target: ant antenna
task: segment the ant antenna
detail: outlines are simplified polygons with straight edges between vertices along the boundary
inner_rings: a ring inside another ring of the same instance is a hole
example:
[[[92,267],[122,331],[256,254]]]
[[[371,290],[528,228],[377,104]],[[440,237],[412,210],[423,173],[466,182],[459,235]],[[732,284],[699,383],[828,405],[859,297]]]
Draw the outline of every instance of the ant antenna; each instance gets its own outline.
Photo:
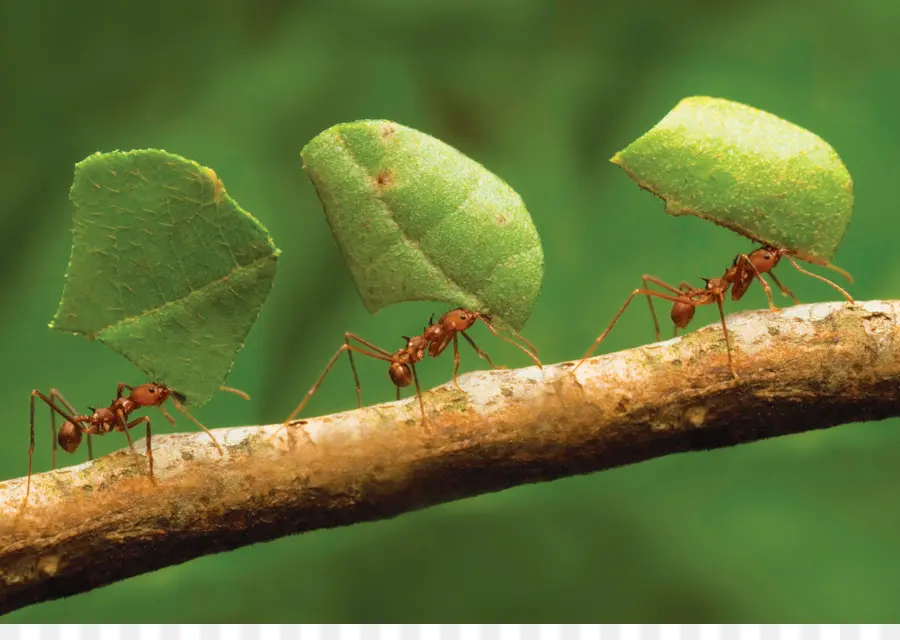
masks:
[[[850,273],[843,269],[837,266],[830,263],[828,263],[824,266],[840,274],[848,280],[852,285],[854,282],[854,280]]]
[[[240,397],[245,400],[249,401],[251,397],[247,393],[239,389],[233,388],[232,387],[221,386],[220,391],[231,393]]]
[[[176,392],[172,392],[172,396],[173,403],[177,410],[180,412],[209,435],[220,454],[221,455],[225,455],[221,447],[212,432],[189,413],[185,409],[182,404],[183,400],[186,397],[180,393],[176,395]]]
[[[490,316],[486,314],[477,314],[492,333],[506,342],[516,347],[525,353],[529,358],[533,360],[540,369],[543,369],[542,363],[532,351],[498,332],[493,326],[490,320]],[[517,334],[517,336],[525,342],[530,345],[530,342],[526,340]]]

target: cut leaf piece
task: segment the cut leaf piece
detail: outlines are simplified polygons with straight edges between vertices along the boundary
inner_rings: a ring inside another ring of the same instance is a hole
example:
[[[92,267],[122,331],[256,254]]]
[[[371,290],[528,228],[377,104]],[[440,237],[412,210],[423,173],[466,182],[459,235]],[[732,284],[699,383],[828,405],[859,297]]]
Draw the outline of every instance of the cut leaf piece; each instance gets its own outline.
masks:
[[[61,303],[50,327],[101,341],[140,367],[150,379],[186,395],[188,405],[199,406],[207,402],[223,383],[272,286],[279,252],[265,227],[231,199],[215,172],[192,161],[164,151],[151,149],[95,154],[77,164],[70,197],[74,207],[74,241]]]
[[[767,112],[729,100],[706,97],[691,97],[683,100],[654,127],[610,160],[620,166],[642,187],[663,199],[666,211],[673,215],[695,215],[731,229],[757,242],[792,251],[799,257],[814,263],[827,264],[833,257],[847,229],[853,209],[853,184],[849,172],[834,149],[817,135]]]
[[[529,317],[541,289],[544,265],[541,241],[521,197],[504,181],[451,146],[419,131],[389,121],[371,120],[334,125],[314,138],[301,151],[304,168],[316,188],[328,221],[366,308],[372,313],[393,303],[417,300],[438,301],[492,315],[497,323],[519,331]]]

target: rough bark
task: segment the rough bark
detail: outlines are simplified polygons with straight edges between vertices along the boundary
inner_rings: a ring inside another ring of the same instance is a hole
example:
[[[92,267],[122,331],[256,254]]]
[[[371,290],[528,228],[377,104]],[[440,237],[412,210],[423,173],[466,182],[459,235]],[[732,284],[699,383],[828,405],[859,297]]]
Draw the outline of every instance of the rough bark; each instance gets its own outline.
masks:
[[[899,302],[873,301],[852,306],[842,303],[797,306],[778,312],[750,312],[729,316],[740,379],[729,375],[720,326],[714,324],[677,339],[591,359],[571,377],[572,362],[516,370],[477,372],[460,377],[462,393],[449,383],[425,393],[428,423],[422,426],[415,398],[317,418],[280,430],[278,425],[215,429],[216,437],[227,451],[221,459],[203,432],[159,436],[152,439],[159,485],[149,484],[145,455],[121,451],[82,465],[35,475],[29,509],[19,513],[25,478],[0,483],[0,613],[83,591],[196,557],[304,531],[386,518],[427,506],[523,484],[606,469],[679,452],[710,449],[847,423],[900,415],[900,344],[897,340]]]

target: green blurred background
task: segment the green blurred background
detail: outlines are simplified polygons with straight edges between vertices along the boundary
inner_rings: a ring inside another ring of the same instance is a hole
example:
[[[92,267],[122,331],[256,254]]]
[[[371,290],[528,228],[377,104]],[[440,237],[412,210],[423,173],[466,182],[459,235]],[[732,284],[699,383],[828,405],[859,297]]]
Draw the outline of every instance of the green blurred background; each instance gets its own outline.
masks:
[[[856,215],[835,261],[857,276],[851,292],[859,299],[900,297],[896,196],[900,101],[899,4],[872,0],[844,3],[637,0],[621,3],[521,0],[430,2],[422,0],[217,2],[160,0],[152,2],[3,1],[0,198],[1,350],[4,360],[0,399],[5,414],[0,478],[26,474],[30,389],[58,387],[79,408],[108,401],[117,381],[142,382],[141,372],[102,345],[47,329],[60,297],[71,241],[71,211],[67,198],[74,163],[97,150],[161,147],[214,168],[233,197],[268,226],[283,254],[274,291],[227,381],[252,393],[252,403],[221,394],[198,412],[212,427],[278,421],[293,408],[349,329],[393,350],[441,304],[402,304],[369,316],[356,294],[298,158],[302,144],[333,123],[364,118],[388,118],[440,137],[498,173],[523,195],[543,239],[547,267],[543,293],[523,333],[537,344],[546,363],[575,358],[594,338],[645,272],[673,281],[719,275],[747,240],[698,219],[668,217],[657,200],[639,189],[607,158],[657,122],[682,97],[700,94],[735,99],[778,114],[820,134],[838,150],[856,181]],[[896,506],[900,433],[893,421],[849,426],[716,452],[680,455],[608,472],[510,490],[380,522],[296,536],[202,559],[6,616],[3,622],[485,621],[900,622],[900,511]],[[355,398],[347,366],[341,364],[310,405],[309,416],[353,407]],[[610,352],[648,342],[653,330],[645,306],[630,310],[604,347]],[[360,363],[365,402],[388,401],[393,393],[383,363]],[[833,290],[783,265],[780,278],[804,301],[836,299]],[[498,361],[524,367],[528,361],[480,328],[472,334]],[[445,383],[453,366],[449,357],[420,368],[427,386]],[[50,468],[48,429],[41,431],[36,469]],[[756,287],[737,308],[765,308],[765,297]],[[716,322],[715,308],[700,309],[695,326]],[[100,453],[123,447],[123,439],[97,439]],[[469,370],[481,364],[467,349],[462,364]],[[82,451],[60,459],[67,464],[86,459]]]

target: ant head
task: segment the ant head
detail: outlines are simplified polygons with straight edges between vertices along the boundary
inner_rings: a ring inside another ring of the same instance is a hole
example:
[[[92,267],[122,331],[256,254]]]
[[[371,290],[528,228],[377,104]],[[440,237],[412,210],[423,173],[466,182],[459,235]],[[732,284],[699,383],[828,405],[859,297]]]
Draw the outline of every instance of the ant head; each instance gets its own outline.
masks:
[[[481,315],[477,313],[461,307],[450,311],[441,318],[441,323],[445,330],[449,330],[459,332],[471,328]],[[483,316],[489,322],[491,316]]]
[[[172,391],[163,385],[156,383],[148,383],[134,387],[129,397],[132,401],[141,406],[158,406],[167,400],[170,395],[172,395],[181,402],[184,402],[184,395]]]
[[[389,375],[393,383],[398,387],[405,387],[410,385],[413,381],[412,371],[410,365],[400,362],[392,362],[389,369]]]
[[[783,254],[782,250],[777,249],[770,247],[763,247],[752,252],[747,256],[751,263],[758,273],[767,273],[776,266]]]
[[[70,421],[66,421],[61,427],[58,433],[57,439],[59,446],[69,453],[74,453],[78,448],[82,439],[82,428],[78,426]]]

